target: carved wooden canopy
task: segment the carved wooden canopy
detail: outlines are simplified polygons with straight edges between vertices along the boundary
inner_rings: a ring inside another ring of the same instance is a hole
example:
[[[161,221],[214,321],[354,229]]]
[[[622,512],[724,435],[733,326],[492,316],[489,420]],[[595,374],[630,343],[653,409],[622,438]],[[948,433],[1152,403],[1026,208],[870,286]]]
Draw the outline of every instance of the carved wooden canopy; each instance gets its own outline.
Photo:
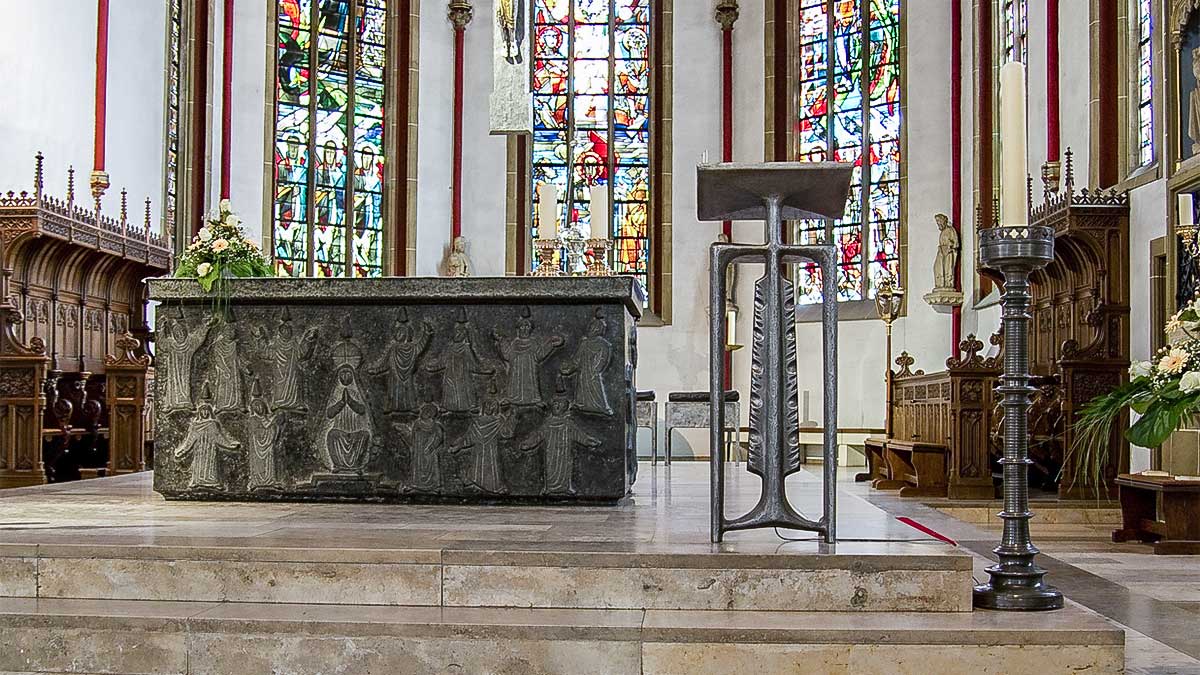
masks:
[[[1170,25],[1172,43],[1176,50],[1180,49],[1182,45],[1183,33],[1194,11],[1200,8],[1200,0],[1170,0],[1169,9]]]

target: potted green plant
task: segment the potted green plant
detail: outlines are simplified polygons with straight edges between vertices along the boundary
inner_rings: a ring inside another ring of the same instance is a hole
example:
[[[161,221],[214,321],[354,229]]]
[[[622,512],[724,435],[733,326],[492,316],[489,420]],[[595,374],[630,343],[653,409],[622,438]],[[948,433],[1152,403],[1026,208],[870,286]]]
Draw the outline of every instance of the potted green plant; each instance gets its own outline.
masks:
[[[226,279],[236,277],[265,277],[276,276],[270,259],[264,255],[257,242],[246,237],[241,225],[241,220],[232,211],[228,200],[220,200],[218,207],[218,212],[209,216],[206,224],[199,231],[177,261],[175,276],[181,278],[195,278],[206,292],[215,292],[218,298],[227,297]]]

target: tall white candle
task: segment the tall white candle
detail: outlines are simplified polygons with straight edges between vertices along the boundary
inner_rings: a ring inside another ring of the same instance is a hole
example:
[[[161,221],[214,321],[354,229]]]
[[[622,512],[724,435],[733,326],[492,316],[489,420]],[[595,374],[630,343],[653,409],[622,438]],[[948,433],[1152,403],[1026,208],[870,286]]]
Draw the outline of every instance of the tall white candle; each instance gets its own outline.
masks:
[[[1025,65],[1015,60],[1000,67],[1000,127],[1001,161],[1000,224],[1004,226],[1024,226],[1028,224],[1027,145],[1025,86]]]
[[[610,223],[611,222],[608,204],[608,192],[606,186],[597,185],[590,188],[590,225],[591,239],[610,239]]]
[[[538,185],[537,190],[539,202],[537,212],[538,216],[539,238],[546,239],[553,239],[557,237],[558,200],[557,189],[553,183],[542,182]]]
[[[1195,225],[1193,195],[1189,193],[1181,193],[1177,195],[1178,223],[1179,227],[1191,227]]]

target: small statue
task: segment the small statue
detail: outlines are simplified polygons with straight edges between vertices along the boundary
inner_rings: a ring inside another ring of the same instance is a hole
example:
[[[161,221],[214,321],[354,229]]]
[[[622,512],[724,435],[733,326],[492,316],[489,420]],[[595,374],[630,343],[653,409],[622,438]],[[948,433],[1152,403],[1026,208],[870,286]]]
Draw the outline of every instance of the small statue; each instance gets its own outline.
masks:
[[[939,232],[939,241],[933,267],[934,289],[923,297],[931,305],[943,305],[956,306],[962,303],[962,292],[956,289],[957,281],[956,268],[960,245],[958,233],[945,214],[935,214],[935,219]]]
[[[1193,155],[1200,154],[1200,84],[1189,93],[1189,115],[1188,132],[1192,142],[1191,150]],[[1200,83],[1200,47],[1192,49],[1192,73]]]
[[[465,252],[466,242],[465,238],[460,236],[454,238],[451,251],[447,259],[446,268],[448,277],[469,277],[471,274],[469,260]]]

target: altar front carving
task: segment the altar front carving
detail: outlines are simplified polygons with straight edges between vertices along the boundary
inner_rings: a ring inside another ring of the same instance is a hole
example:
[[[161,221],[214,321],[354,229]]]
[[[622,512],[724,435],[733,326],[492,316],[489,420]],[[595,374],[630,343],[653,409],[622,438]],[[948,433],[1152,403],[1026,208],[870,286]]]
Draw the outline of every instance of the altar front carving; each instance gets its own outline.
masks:
[[[637,323],[641,305],[631,278],[509,278],[265,279],[232,280],[227,310],[216,309],[194,280],[152,279],[151,297],[164,303],[156,313],[158,342],[156,489],[169,499],[488,501],[615,501],[627,494],[636,476],[634,386]]]

